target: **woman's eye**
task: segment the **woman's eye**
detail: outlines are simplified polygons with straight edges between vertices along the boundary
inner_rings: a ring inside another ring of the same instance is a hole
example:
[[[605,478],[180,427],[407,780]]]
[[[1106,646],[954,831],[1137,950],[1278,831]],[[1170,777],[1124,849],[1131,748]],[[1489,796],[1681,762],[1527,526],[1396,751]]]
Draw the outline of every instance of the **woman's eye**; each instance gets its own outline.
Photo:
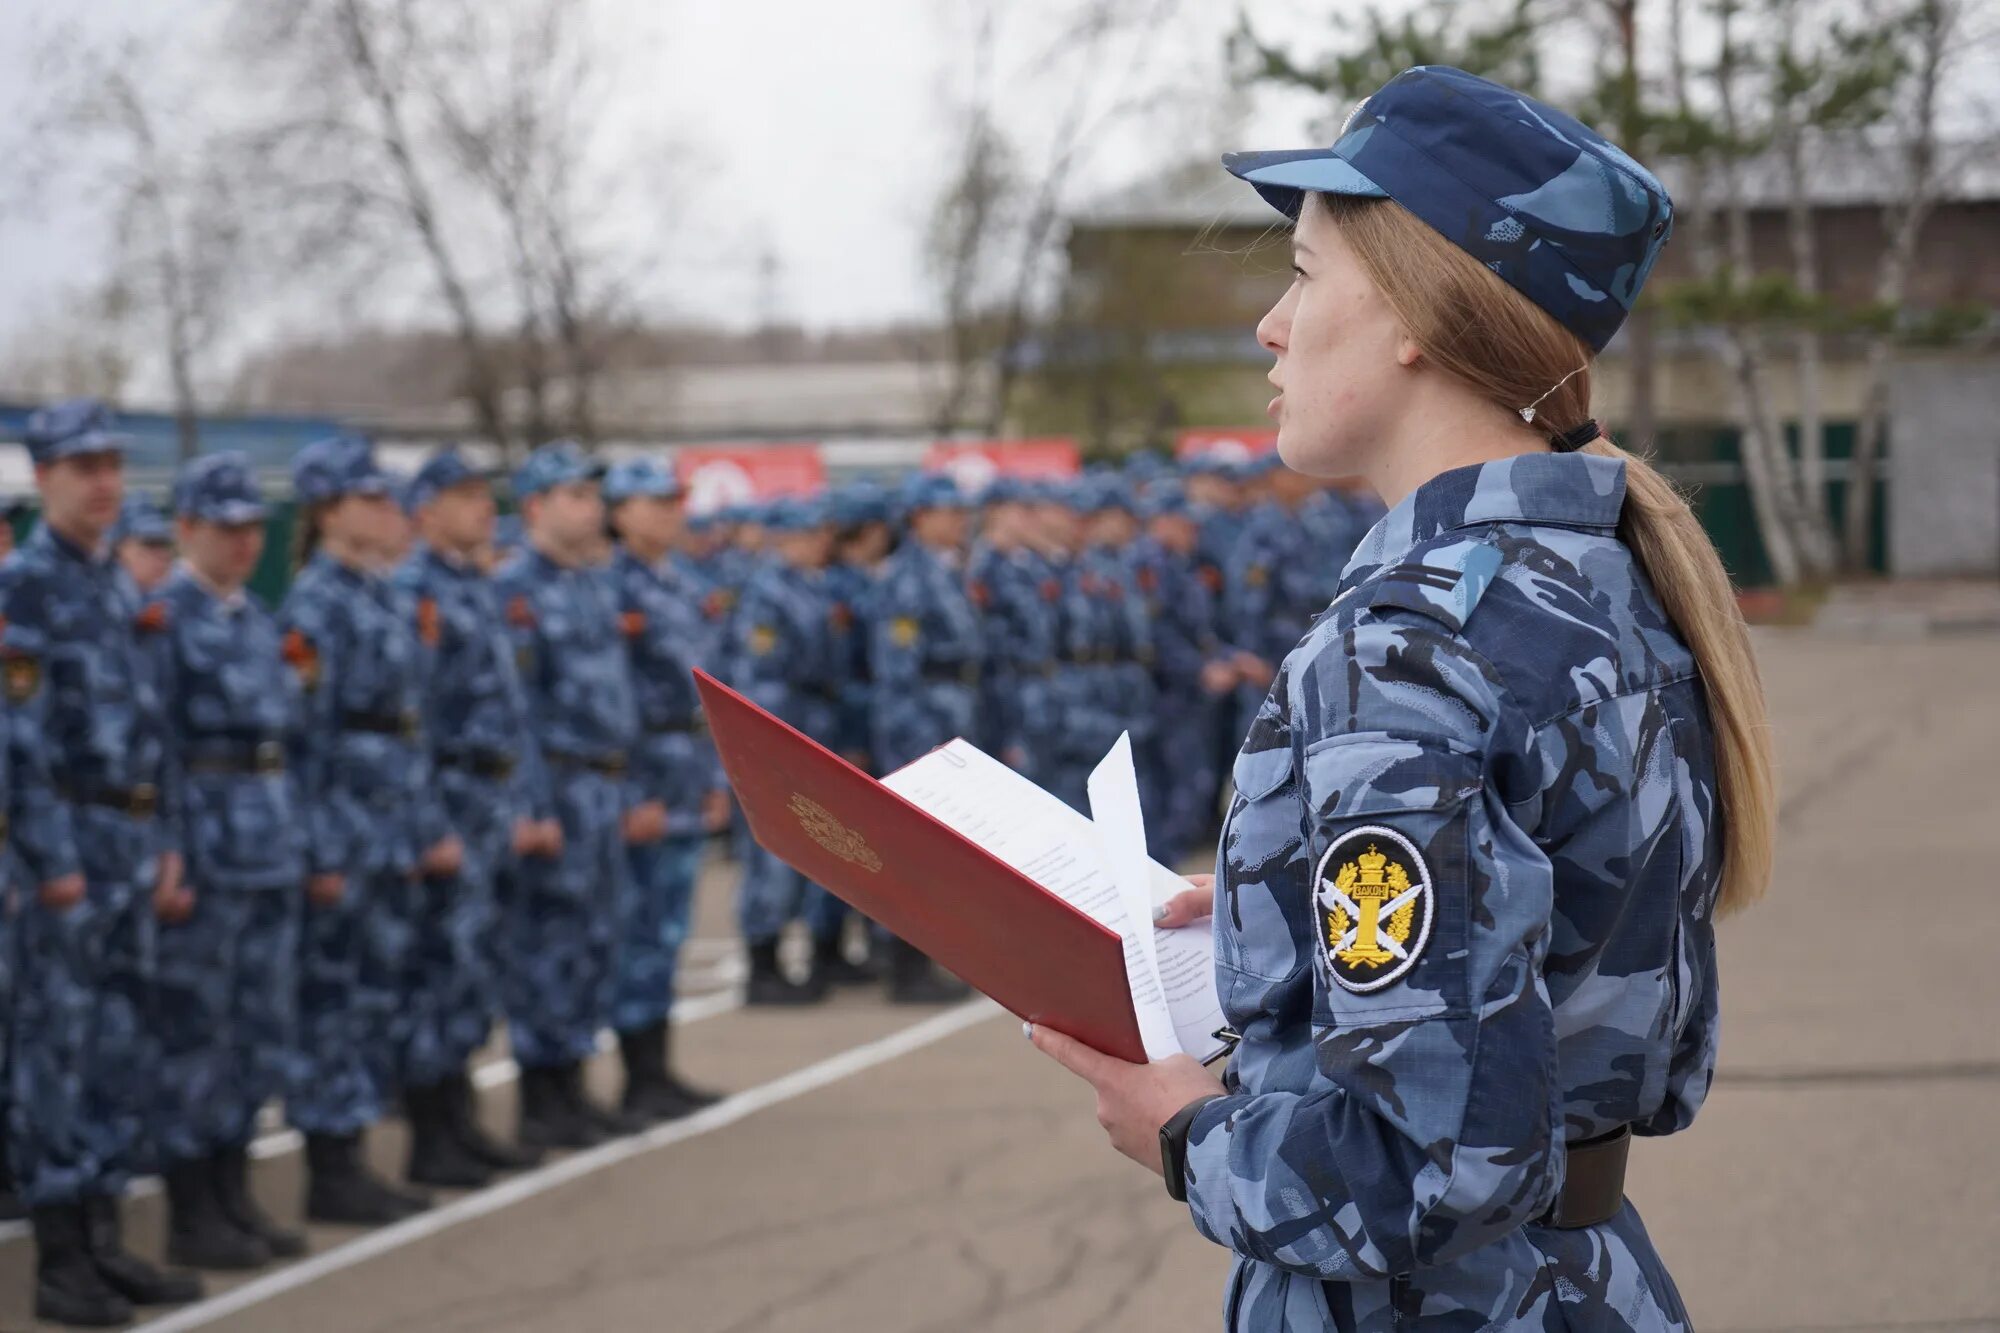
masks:
[[[1295,281],[1301,281],[1305,279],[1307,275],[1303,269],[1295,263],[1290,267]]]

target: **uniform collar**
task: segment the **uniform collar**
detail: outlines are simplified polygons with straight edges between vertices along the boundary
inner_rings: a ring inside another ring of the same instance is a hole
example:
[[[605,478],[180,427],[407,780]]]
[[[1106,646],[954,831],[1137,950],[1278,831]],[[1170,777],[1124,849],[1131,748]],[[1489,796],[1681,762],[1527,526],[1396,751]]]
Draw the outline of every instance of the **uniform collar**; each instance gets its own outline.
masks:
[[[96,551],[87,550],[56,530],[50,523],[42,521],[31,536],[30,541],[38,540],[61,557],[98,569],[103,569],[112,563],[113,545],[107,536]]]
[[[1344,584],[1359,572],[1393,563],[1419,544],[1447,531],[1503,523],[1513,523],[1608,531],[1616,528],[1625,495],[1625,463],[1621,458],[1583,453],[1534,453],[1448,471],[1425,483],[1381,518],[1357,546],[1342,575]]]

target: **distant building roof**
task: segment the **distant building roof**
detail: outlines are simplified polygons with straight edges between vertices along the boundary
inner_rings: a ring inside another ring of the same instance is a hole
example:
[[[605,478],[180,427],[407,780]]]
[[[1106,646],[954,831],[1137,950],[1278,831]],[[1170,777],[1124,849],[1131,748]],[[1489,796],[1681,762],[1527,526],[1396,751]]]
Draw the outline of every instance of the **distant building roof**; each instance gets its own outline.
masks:
[[[1216,162],[1188,162],[1093,201],[1071,214],[1072,226],[1093,229],[1141,227],[1269,226],[1277,216],[1255,193],[1226,174]],[[1907,192],[1901,164],[1883,147],[1855,137],[1817,140],[1808,149],[1808,176],[1814,205],[1822,208],[1879,206]],[[2000,202],[2000,152],[1987,143],[1955,142],[1941,148],[1946,203]],[[1786,202],[1785,172],[1774,154],[1747,159],[1740,167],[1746,201],[1752,208],[1777,208]],[[1686,165],[1672,160],[1660,166],[1660,175],[1669,192],[1684,203],[1688,189]]]

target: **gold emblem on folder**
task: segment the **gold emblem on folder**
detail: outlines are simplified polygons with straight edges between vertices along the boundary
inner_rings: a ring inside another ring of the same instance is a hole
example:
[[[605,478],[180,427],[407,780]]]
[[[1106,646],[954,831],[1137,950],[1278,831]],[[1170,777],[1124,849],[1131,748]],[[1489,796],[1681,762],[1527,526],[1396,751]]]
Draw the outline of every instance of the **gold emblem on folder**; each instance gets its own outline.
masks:
[[[878,872],[884,864],[881,857],[870,847],[861,835],[843,824],[830,812],[815,801],[796,793],[790,798],[789,807],[808,836],[824,849],[846,861],[856,864],[871,872]]]

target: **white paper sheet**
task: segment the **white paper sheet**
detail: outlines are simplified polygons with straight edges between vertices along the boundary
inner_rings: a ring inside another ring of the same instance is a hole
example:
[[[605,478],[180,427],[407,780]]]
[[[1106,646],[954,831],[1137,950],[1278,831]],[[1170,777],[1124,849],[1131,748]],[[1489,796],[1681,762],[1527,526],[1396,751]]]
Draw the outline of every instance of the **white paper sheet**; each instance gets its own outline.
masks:
[[[1151,926],[1151,907],[1184,888],[1186,882],[1168,868],[1146,859],[1136,788],[1132,782],[1129,809],[1121,821],[1137,829],[1105,838],[1091,820],[966,741],[957,740],[883,779],[884,785],[1118,934],[1124,942],[1126,967],[1143,1044],[1151,1059],[1184,1052],[1206,1061],[1222,1050],[1225,1043],[1213,1034],[1225,1024],[1214,982],[1212,935],[1207,922],[1173,931]],[[1122,882],[1105,847],[1120,843],[1127,858],[1135,851],[1143,872],[1121,877],[1142,887]],[[1124,773],[1131,775],[1129,747],[1125,750]]]

